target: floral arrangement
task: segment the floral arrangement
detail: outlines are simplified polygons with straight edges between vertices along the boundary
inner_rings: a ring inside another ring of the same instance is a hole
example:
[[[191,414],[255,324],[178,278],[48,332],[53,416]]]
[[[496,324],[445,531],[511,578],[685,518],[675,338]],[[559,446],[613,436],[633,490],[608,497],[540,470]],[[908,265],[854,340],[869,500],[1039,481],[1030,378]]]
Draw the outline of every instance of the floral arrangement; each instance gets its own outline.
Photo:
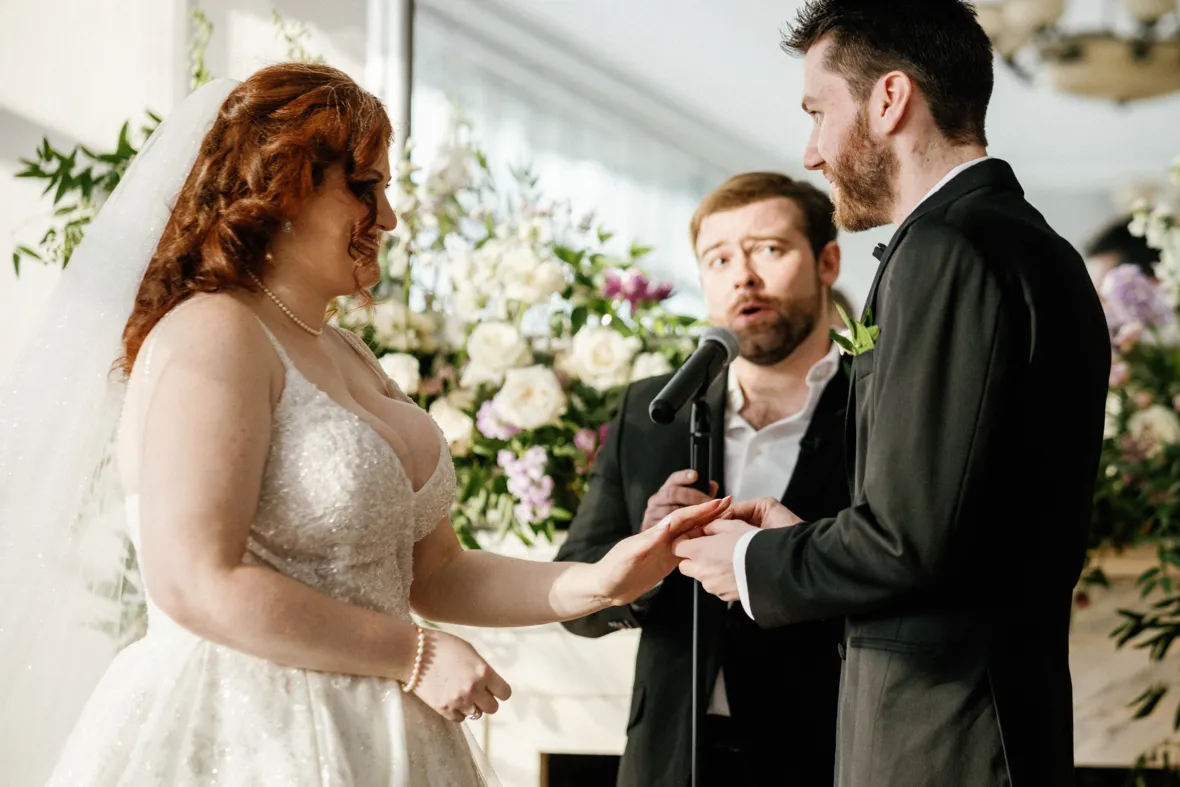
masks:
[[[1120,265],[1105,275],[1099,288],[1111,333],[1113,354],[1104,435],[1091,532],[1091,557],[1132,547],[1155,549],[1159,563],[1145,570],[1137,580],[1147,611],[1119,610],[1124,622],[1112,633],[1120,647],[1130,643],[1149,652],[1151,660],[1163,660],[1180,629],[1180,429],[1180,226],[1169,205],[1136,203],[1129,230],[1160,252],[1152,276],[1133,264]],[[1151,714],[1170,688],[1166,685],[1152,685],[1131,703],[1140,719]],[[1076,595],[1080,607],[1088,604],[1087,586],[1109,584],[1096,564],[1086,573]],[[1146,752],[1138,764],[1171,767],[1168,750]],[[1180,156],[1171,167],[1171,182],[1180,187]],[[1173,725],[1180,730],[1180,711]]]
[[[501,188],[473,138],[470,124],[456,111],[434,161],[426,170],[413,163],[413,140],[407,141],[395,175],[397,194],[392,199],[399,222],[381,253],[382,280],[375,290],[375,305],[353,298],[341,300],[334,320],[364,338],[398,386],[430,412],[445,434],[456,463],[460,494],[451,518],[466,545],[477,546],[473,532],[484,528],[517,535],[528,545],[538,533],[548,538],[575,512],[623,388],[632,381],[672,371],[694,347],[699,320],[670,313],[662,304],[673,293],[668,285],[652,282],[636,265],[649,250],[633,245],[619,253],[607,249],[613,237],[587,216],[575,218],[568,204],[544,202],[529,171],[513,171],[509,186]]]
[[[1100,478],[1097,491],[1092,546],[1118,548],[1180,535],[1180,494],[1180,330],[1180,228],[1167,205],[1150,206],[1142,202],[1135,205],[1130,231],[1161,253],[1152,277],[1133,264],[1124,264],[1107,273],[1099,287],[1112,336],[1113,354]],[[1172,172],[1173,181],[1180,185],[1180,158]]]

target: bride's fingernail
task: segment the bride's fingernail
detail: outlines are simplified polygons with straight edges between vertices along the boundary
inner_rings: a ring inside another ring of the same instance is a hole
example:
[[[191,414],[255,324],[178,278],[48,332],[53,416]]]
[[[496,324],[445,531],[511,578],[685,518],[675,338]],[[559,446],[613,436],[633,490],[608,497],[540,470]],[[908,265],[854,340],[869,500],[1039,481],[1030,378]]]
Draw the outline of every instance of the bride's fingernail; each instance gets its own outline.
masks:
[[[666,516],[657,526],[658,528],[665,530],[669,528],[672,520],[670,516]]]

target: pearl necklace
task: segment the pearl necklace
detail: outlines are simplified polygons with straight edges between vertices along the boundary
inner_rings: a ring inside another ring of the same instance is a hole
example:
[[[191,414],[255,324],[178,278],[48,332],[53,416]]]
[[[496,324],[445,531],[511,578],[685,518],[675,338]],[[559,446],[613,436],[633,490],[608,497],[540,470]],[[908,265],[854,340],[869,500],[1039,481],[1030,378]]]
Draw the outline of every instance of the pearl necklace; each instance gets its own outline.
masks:
[[[299,318],[276,296],[251,272],[247,272],[249,276],[278,307],[294,322],[301,328],[314,336],[318,336],[322,334],[322,329],[317,330],[311,327]]]

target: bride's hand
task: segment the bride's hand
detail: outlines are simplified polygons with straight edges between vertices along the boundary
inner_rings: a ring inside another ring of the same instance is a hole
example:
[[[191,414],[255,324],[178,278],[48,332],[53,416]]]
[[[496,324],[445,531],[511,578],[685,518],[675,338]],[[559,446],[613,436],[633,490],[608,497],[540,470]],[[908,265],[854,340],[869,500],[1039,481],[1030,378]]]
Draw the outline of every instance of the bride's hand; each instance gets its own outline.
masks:
[[[601,596],[617,607],[630,603],[653,587],[677,567],[680,561],[673,553],[674,542],[682,535],[693,533],[727,512],[732,498],[727,497],[678,509],[664,519],[660,524],[620,541],[595,565]]]
[[[490,714],[496,712],[500,701],[508,699],[512,691],[508,685],[468,642],[458,637],[436,630],[426,629],[426,644],[419,682],[414,691],[419,698],[443,717],[459,723],[477,711]]]

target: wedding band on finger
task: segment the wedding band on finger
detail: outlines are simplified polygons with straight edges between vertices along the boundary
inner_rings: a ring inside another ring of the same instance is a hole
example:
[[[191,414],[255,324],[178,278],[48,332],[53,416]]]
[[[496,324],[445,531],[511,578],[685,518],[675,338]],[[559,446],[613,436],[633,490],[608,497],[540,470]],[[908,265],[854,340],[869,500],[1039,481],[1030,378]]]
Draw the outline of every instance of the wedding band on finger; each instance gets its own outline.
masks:
[[[467,717],[469,721],[470,720],[475,721],[480,719],[483,715],[483,711],[477,708],[474,712]]]

